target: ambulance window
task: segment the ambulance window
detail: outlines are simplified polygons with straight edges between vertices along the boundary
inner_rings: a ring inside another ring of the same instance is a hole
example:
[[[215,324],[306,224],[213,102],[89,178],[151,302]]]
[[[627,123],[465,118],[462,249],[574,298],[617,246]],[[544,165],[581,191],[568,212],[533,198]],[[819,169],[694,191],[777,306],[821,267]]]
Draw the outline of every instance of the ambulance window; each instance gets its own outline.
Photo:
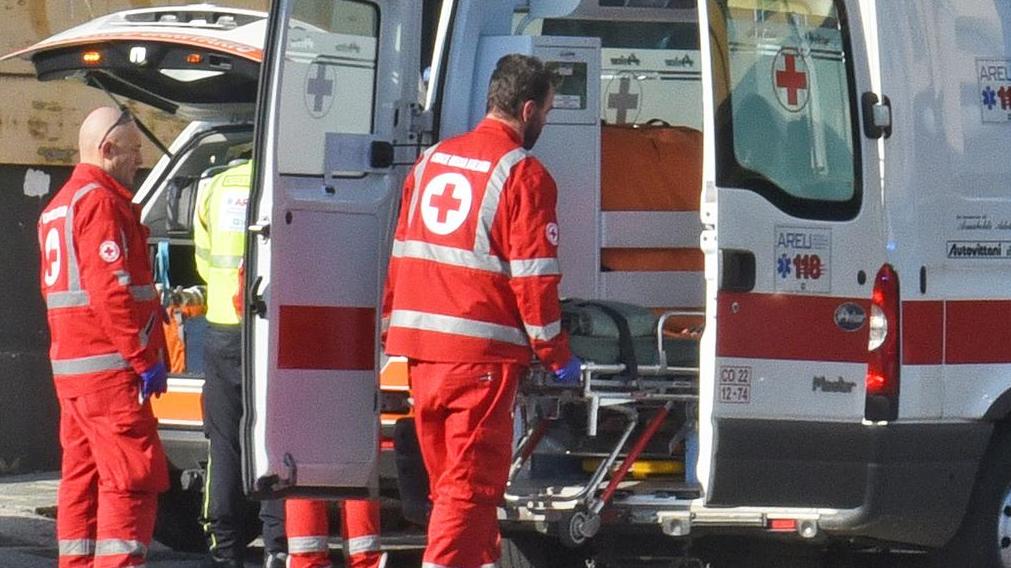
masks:
[[[372,132],[380,14],[376,4],[362,0],[339,0],[331,2],[320,2],[316,0],[296,0],[293,4],[293,17],[290,21],[281,72],[290,88],[284,89],[281,96],[281,115],[286,118],[278,123],[279,148],[287,149],[277,152],[280,171],[308,175],[322,174],[324,161],[325,133],[368,134]]]
[[[702,128],[701,75],[698,27],[696,21],[674,21],[675,15],[668,15],[666,20],[626,20],[557,18],[534,21],[525,27],[524,34],[533,35],[599,38],[601,42],[600,117],[605,124],[659,124],[690,127],[698,130]],[[667,0],[642,0],[634,6],[624,1],[608,5],[622,8],[649,7],[667,8]]]
[[[720,185],[754,190],[791,215],[829,220],[852,218],[861,207],[858,180],[859,158],[855,153],[855,96],[844,15],[833,0],[790,0],[779,2],[756,2],[752,0],[714,0],[709,3],[712,43],[717,151],[717,175]]]

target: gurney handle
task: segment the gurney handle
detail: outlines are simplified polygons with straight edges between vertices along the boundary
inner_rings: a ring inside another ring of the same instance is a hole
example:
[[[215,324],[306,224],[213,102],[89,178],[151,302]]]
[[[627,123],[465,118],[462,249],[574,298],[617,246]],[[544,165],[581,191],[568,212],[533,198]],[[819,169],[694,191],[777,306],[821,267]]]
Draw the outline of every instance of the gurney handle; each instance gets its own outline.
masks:
[[[667,359],[665,350],[663,344],[663,330],[668,319],[672,317],[704,317],[705,313],[701,311],[668,311],[661,314],[657,324],[657,341],[658,363],[661,369],[667,369]]]

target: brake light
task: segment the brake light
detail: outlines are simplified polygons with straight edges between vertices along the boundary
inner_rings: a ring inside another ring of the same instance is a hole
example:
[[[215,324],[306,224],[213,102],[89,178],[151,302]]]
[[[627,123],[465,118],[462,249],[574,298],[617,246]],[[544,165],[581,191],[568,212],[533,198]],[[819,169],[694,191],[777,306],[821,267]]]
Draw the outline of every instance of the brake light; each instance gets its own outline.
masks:
[[[89,65],[93,65],[97,64],[101,62],[102,56],[100,52],[96,51],[87,51],[82,53],[82,62]]]
[[[190,64],[195,64],[193,65],[200,64],[203,60],[202,54],[197,53],[189,53],[186,57],[186,62]]]
[[[795,532],[797,528],[797,523],[795,519],[787,519],[778,518],[774,519],[768,519],[767,528],[770,532]]]
[[[868,367],[866,381],[865,417],[872,421],[881,421],[894,420],[897,416],[900,378],[899,341],[899,287],[898,276],[890,264],[882,265],[876,277],[872,294],[871,314],[869,324],[870,330],[868,344]]]

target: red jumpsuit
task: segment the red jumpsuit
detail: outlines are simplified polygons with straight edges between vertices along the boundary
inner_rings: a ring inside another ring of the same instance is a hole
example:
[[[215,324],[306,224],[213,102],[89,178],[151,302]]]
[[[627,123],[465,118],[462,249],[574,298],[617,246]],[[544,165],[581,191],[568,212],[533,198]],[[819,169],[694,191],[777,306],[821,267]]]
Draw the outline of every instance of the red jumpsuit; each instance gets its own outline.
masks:
[[[505,123],[486,118],[470,133],[444,141],[424,153],[405,184],[385,294],[384,315],[387,354],[407,356],[421,452],[428,471],[433,502],[423,567],[430,568],[475,568],[494,565],[500,555],[496,508],[503,496],[511,457],[513,404],[517,385],[534,355],[551,371],[562,367],[570,357],[567,339],[561,330],[558,286],[561,276],[557,259],[556,185],[542,164],[522,149],[520,136]]]
[[[286,526],[289,556],[288,568],[328,568],[332,566],[329,557],[328,543],[329,527],[327,512],[327,501],[289,498],[286,502]],[[352,568],[382,568],[383,562],[380,547],[380,509],[378,501],[362,500],[342,501],[342,534],[347,567]]]
[[[131,203],[131,193],[101,169],[81,163],[43,212],[38,224],[41,253],[41,279],[51,335],[50,355],[56,391],[61,406],[60,437],[63,454],[57,525],[61,568],[143,566],[153,531],[158,493],[168,488],[167,466],[149,401],[139,401],[139,375],[163,358],[164,348],[161,314],[148,257],[147,231],[139,220],[139,208]]]

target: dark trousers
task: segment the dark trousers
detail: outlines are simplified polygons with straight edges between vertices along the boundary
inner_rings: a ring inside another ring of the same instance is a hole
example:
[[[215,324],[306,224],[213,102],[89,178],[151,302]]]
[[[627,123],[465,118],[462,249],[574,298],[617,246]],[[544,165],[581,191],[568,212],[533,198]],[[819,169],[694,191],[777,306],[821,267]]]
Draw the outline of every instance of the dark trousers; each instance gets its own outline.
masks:
[[[248,526],[252,521],[256,503],[248,499],[243,492],[240,440],[240,423],[242,415],[241,356],[241,331],[239,326],[224,326],[211,324],[206,332],[204,345],[205,373],[202,401],[204,432],[209,441],[209,456],[206,474],[204,504],[202,512],[204,527],[212,554],[218,559],[242,559],[247,541],[256,536],[256,527]],[[286,550],[284,527],[284,504],[282,500],[266,500],[261,503],[259,513],[266,552],[278,552]]]

